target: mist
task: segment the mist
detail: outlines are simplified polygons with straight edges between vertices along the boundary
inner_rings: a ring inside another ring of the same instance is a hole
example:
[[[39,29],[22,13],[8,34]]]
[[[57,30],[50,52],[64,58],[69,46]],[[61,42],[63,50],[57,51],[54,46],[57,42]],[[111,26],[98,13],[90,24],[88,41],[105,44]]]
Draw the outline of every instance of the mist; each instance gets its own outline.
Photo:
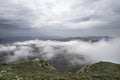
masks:
[[[16,42],[11,44],[1,45],[0,46],[0,63],[7,63],[15,61],[20,61],[30,59],[38,58],[46,60],[50,60],[56,67],[60,69],[64,67],[66,69],[70,69],[67,67],[74,66],[79,66],[91,64],[101,61],[103,61],[117,63],[119,64],[120,62],[120,39],[118,38],[114,39],[112,39],[107,41],[105,40],[101,40],[97,42],[87,42],[78,40],[66,41],[65,42],[48,40],[47,41],[39,40],[32,40],[21,42]]]

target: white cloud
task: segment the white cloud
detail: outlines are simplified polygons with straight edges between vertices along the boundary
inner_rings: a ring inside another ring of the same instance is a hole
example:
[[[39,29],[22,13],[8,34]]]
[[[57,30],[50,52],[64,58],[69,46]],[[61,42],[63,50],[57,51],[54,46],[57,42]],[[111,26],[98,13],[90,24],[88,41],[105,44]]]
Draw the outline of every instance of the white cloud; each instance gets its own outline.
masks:
[[[90,42],[78,41],[77,40],[64,42],[57,41],[53,41],[47,40],[49,41],[34,40],[22,42],[17,42],[13,44],[9,45],[0,45],[0,56],[3,60],[3,61],[8,62],[15,61],[23,60],[32,58],[36,58],[36,57],[53,61],[59,62],[59,60],[63,59],[62,61],[66,60],[67,59],[69,63],[74,64],[78,64],[80,65],[85,64],[89,64],[94,63],[100,61],[105,61],[117,63],[120,63],[120,58],[119,60],[120,55],[120,51],[119,49],[120,45],[119,43],[120,39],[111,39],[113,40],[107,41],[101,40],[101,41],[93,43]],[[0,60],[1,63],[2,61],[2,60]],[[57,56],[57,60],[56,58]],[[62,56],[64,57],[61,57]]]
[[[4,0],[4,1],[1,0],[0,3],[0,18],[6,19],[10,21],[8,22],[15,23],[23,23],[29,26],[30,27],[36,28],[36,27],[40,28],[39,27],[49,26],[48,27],[56,26],[60,26],[60,25],[64,28],[78,28],[76,29],[83,28],[87,28],[97,26],[101,24],[102,25],[104,25],[104,23],[110,23],[108,22],[115,18],[115,16],[114,18],[116,12],[113,10],[119,10],[116,8],[120,7],[119,4],[120,4],[119,0],[114,1],[112,0],[90,0],[92,1],[86,0],[43,0],[14,0],[8,1]],[[78,19],[78,18],[81,20],[77,22],[79,23],[75,23],[73,20],[72,24],[70,20]],[[90,18],[89,20],[85,21],[84,22],[84,18]],[[112,16],[112,19],[111,18]],[[71,27],[68,27],[69,26]]]

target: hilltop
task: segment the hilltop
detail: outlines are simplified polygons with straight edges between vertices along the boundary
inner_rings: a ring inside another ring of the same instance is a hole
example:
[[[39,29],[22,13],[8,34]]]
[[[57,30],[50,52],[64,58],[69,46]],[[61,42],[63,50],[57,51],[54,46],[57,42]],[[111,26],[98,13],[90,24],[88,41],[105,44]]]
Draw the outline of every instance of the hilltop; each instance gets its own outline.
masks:
[[[34,60],[29,60],[18,62],[14,62],[6,64],[0,64],[0,80],[120,80],[120,66],[119,64],[115,64],[107,62],[101,62],[86,66],[85,66],[77,71],[78,72],[60,72],[55,68],[53,64],[51,64],[51,62],[43,60],[37,59],[32,59]]]

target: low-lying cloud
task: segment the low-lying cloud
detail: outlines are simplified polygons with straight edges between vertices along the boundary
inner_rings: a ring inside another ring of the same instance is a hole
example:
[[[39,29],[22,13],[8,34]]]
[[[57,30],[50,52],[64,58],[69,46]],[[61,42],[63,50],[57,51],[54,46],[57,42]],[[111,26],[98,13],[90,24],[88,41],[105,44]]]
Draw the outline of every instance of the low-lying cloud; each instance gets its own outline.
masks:
[[[0,45],[0,62],[8,62],[24,60],[34,58],[39,58],[52,61],[56,66],[67,66],[67,67],[71,65],[85,65],[95,63],[100,61],[104,61],[116,63],[120,63],[120,46],[120,42],[119,44],[120,39],[113,39],[108,41],[102,40],[101,40],[97,42],[91,43],[93,42],[87,42],[76,40],[63,42],[59,41],[53,41],[49,40],[47,41],[37,40],[33,40],[21,42],[16,42],[12,44],[2,45]]]

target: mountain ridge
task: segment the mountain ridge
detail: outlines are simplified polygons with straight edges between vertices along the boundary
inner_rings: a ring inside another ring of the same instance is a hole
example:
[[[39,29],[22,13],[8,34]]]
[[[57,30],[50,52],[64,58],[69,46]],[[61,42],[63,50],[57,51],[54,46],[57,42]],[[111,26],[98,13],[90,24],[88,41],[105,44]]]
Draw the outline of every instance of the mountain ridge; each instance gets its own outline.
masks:
[[[53,66],[54,65],[49,62],[51,61],[47,61],[36,58],[37,59],[33,59],[19,62],[13,62],[6,64],[0,64],[0,80],[120,80],[120,64],[116,64],[108,62],[100,62],[90,65],[88,65],[82,68],[76,72],[60,72]]]

